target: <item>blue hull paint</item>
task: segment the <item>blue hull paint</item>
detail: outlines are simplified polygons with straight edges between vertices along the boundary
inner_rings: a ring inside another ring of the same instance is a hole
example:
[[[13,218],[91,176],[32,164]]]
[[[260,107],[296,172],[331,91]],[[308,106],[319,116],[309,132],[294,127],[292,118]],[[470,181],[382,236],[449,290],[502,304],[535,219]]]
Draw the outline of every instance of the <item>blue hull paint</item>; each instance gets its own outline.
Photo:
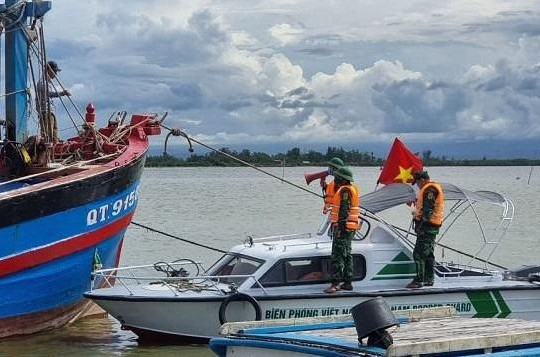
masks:
[[[84,292],[90,290],[91,281],[90,277],[93,267],[95,247],[88,249],[24,271],[10,276],[0,281],[0,289],[3,301],[0,305],[0,318],[4,318],[39,312],[45,312],[51,309],[70,305],[80,301]],[[96,246],[104,268],[116,267],[116,259],[125,230]]]
[[[103,237],[100,242],[85,249],[26,269],[0,278],[0,319],[36,313],[45,313],[52,309],[65,307],[82,301],[84,292],[90,289],[92,272],[96,249],[104,269],[116,267],[118,256],[126,229],[122,229],[119,233]],[[136,191],[138,186],[138,181],[120,193],[90,203],[86,205],[55,214],[1,229],[0,259],[15,258],[38,249],[47,249],[47,247],[63,241],[67,241],[83,234],[91,234],[97,230],[106,228],[110,224],[133,213],[137,205],[136,193],[130,201],[129,194]],[[97,220],[88,219],[95,216],[91,212],[98,212]],[[122,201],[121,208],[119,202]]]
[[[89,225],[87,220],[89,212],[93,210],[97,210],[101,207],[108,206],[111,211],[114,204],[121,199],[123,203],[130,192],[136,192],[138,186],[138,182],[130,186],[120,193],[95,201],[83,206],[74,208],[55,214],[0,229],[0,236],[2,240],[2,244],[0,244],[0,260],[6,257],[16,255],[35,248],[55,243],[65,239],[89,232],[103,227],[135,210],[137,200],[134,200],[134,204],[124,209],[118,214],[113,216],[110,210],[107,215],[104,220],[98,220],[95,224]]]

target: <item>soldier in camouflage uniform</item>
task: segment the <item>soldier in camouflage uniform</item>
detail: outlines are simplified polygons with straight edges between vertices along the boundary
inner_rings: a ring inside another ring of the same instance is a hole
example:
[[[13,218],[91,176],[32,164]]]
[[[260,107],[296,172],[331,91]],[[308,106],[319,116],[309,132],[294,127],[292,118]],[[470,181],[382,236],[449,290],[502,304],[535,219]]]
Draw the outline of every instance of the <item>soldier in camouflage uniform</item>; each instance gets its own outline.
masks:
[[[413,254],[413,258],[416,265],[416,275],[412,282],[405,287],[410,288],[420,288],[423,286],[432,286],[434,283],[434,267],[435,263],[434,252],[435,242],[436,236],[442,223],[444,211],[444,198],[441,185],[430,180],[428,173],[424,170],[413,174],[415,182],[420,189],[417,199],[415,215],[413,223],[417,238]]]
[[[332,270],[331,285],[323,291],[327,293],[335,293],[342,289],[350,291],[353,290],[352,284],[353,270],[353,259],[351,249],[352,240],[355,234],[359,224],[359,207],[358,190],[355,185],[351,184],[353,180],[352,173],[347,167],[342,167],[334,172],[335,181],[339,188],[337,191],[331,213],[332,221]],[[354,221],[356,216],[356,224]]]

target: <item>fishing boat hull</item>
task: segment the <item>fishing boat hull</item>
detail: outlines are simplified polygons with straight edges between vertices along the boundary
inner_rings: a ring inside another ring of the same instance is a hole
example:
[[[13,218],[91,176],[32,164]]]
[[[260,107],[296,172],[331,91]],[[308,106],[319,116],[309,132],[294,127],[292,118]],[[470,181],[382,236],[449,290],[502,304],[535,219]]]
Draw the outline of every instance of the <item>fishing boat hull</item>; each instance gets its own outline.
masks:
[[[62,326],[84,315],[92,306],[82,295],[93,284],[101,285],[99,281],[93,281],[92,272],[97,269],[118,266],[124,235],[136,209],[138,198],[138,189],[148,147],[147,135],[142,124],[139,130],[131,130],[128,144],[120,155],[99,164],[81,166],[46,179],[17,182],[17,187],[7,183],[0,194],[0,235],[3,241],[0,249],[0,337],[33,333]]]
[[[260,308],[262,320],[319,317],[347,314],[354,305],[377,296],[383,296],[393,311],[443,306],[453,306],[461,317],[477,317],[516,318],[540,321],[540,289],[535,286],[525,286],[458,289],[448,288],[432,288],[417,290],[404,289],[385,291],[372,291],[363,293],[313,294],[273,296],[255,296],[258,307],[247,301],[231,302],[225,309],[226,321],[248,321],[255,320],[255,309]],[[150,293],[143,294],[139,291],[135,291],[133,296],[107,295],[106,288],[85,294],[122,323],[123,327],[134,331],[142,339],[165,339],[179,343],[192,343],[206,341],[210,338],[217,336],[221,325],[219,315],[224,301],[224,297],[159,297],[152,297]]]
[[[139,183],[149,144],[148,136],[161,134],[160,123],[156,114],[136,114],[127,119],[127,111],[116,112],[111,115],[106,126],[96,126],[96,109],[92,103],[88,104],[84,116],[70,98],[71,94],[57,76],[59,69],[56,62],[46,60],[42,24],[43,16],[53,7],[50,1],[17,1],[9,0],[0,6],[5,37],[3,55],[5,87],[5,122],[0,149],[0,337],[32,333],[61,326],[84,314],[89,305],[82,295],[93,283],[99,285],[99,277],[92,281],[92,272],[97,269],[117,266],[125,232],[135,211]],[[54,102],[58,97],[66,97],[62,104],[74,127],[75,136],[66,140],[60,140],[57,126],[64,126],[61,117],[56,116]],[[76,123],[70,112],[70,103],[83,121]],[[28,131],[29,120],[37,122],[37,130]],[[33,109],[28,105],[35,100],[37,106]]]
[[[79,317],[89,308],[88,302],[83,299],[83,293],[90,287],[92,270],[102,267],[117,267],[124,235],[134,213],[137,201],[136,194],[144,162],[144,154],[126,168],[114,170],[87,180],[83,179],[68,184],[82,187],[79,192],[71,192],[70,197],[78,196],[83,202],[44,217],[40,217],[5,227],[0,231],[8,243],[2,247],[3,257],[0,261],[0,294],[2,298],[0,305],[0,337],[32,333],[62,326]],[[112,212],[102,221],[94,224],[91,215],[108,204]],[[112,211],[114,203],[122,200],[122,208],[113,218]],[[123,201],[128,196],[128,205],[124,208]],[[18,252],[9,255],[9,248]],[[106,185],[96,183],[110,181]],[[29,202],[24,196],[21,202]],[[117,180],[106,179],[118,176]],[[97,198],[87,203],[88,198]],[[87,181],[97,181],[88,185]],[[134,199],[129,201],[130,194]]]

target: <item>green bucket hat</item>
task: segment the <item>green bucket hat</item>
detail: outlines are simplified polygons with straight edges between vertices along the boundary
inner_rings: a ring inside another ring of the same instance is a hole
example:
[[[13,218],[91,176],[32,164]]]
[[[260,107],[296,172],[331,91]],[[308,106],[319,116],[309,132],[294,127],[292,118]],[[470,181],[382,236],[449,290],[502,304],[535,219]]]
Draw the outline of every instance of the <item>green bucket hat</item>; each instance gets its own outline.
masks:
[[[417,171],[412,174],[415,182],[416,181],[423,179],[429,180],[430,179],[429,175],[427,171]]]
[[[335,158],[330,159],[327,163],[329,166],[337,168],[337,169],[346,165],[344,163],[340,158],[336,157],[333,157]]]
[[[342,166],[343,167],[339,167],[334,173],[334,176],[338,176],[347,180],[351,182],[353,181],[353,176],[352,172],[348,167]]]

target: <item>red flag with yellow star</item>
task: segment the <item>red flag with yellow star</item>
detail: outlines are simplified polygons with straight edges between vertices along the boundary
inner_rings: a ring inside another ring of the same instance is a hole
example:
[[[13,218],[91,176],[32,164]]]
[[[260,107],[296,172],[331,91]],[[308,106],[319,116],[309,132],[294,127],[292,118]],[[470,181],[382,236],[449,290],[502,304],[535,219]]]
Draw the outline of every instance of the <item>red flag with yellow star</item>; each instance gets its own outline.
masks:
[[[391,148],[386,161],[383,167],[377,182],[378,184],[403,183],[409,183],[413,181],[412,172],[423,170],[423,163],[421,159],[408,149],[402,141],[397,138],[396,137]]]

